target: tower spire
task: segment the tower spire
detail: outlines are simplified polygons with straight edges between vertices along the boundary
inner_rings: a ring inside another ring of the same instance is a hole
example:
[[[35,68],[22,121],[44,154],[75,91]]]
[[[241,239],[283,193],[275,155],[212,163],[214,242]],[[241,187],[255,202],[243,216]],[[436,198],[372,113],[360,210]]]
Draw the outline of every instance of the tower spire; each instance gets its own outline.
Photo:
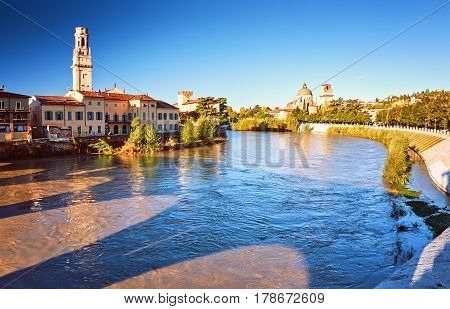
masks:
[[[73,75],[73,90],[80,91],[92,91],[92,63],[91,52],[89,44],[89,36],[88,29],[84,27],[76,27],[75,32],[75,46],[73,52],[73,63],[71,67]]]

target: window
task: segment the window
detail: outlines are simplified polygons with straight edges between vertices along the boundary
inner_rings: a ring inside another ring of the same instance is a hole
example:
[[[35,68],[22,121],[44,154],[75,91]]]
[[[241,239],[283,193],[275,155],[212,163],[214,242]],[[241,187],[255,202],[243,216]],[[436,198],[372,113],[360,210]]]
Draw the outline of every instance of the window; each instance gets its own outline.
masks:
[[[10,126],[8,125],[0,125],[0,133],[9,133],[10,131]]]
[[[143,120],[146,120],[146,112],[143,112]]]
[[[128,120],[131,121],[132,119],[132,113],[128,113]]]
[[[127,126],[125,125],[123,125],[122,130],[122,134],[125,135],[127,134]]]
[[[0,110],[4,110],[5,109],[4,106],[4,102],[2,101],[0,101]]]
[[[162,113],[158,113],[158,120],[162,120]]]
[[[107,113],[105,113],[105,121],[108,122],[110,121],[110,115]]]
[[[175,130],[178,131],[179,127],[178,128],[178,124],[175,124]]]
[[[88,105],[92,105],[92,101],[88,101]]]
[[[76,112],[75,115],[75,119],[78,120],[83,120],[83,112]],[[81,134],[80,132],[79,134]]]
[[[19,102],[18,100],[16,103],[16,110],[21,110],[22,109],[21,104],[20,100]]]
[[[27,126],[23,125],[14,125],[14,131],[17,132],[26,132],[27,130]]]
[[[87,112],[87,120],[94,120],[94,112]]]
[[[154,104],[151,104],[151,107],[154,107]]]
[[[82,130],[81,126],[78,126],[77,131],[79,136],[80,135],[82,134]]]
[[[119,121],[119,117],[117,113],[115,113],[114,116],[114,121],[117,122]]]
[[[164,120],[167,120],[167,113],[164,113]]]
[[[99,100],[97,103],[98,106],[101,106],[101,102]]]
[[[170,124],[169,126],[169,130],[172,131],[173,131],[173,124]]]
[[[53,112],[51,111],[45,111],[44,118],[46,120],[53,120]]]
[[[72,112],[70,111],[68,111],[67,116],[67,120],[70,121],[72,120]]]
[[[56,111],[55,114],[55,120],[62,121],[63,119],[63,112],[61,111]]]
[[[93,132],[92,127],[93,126],[89,126],[88,129],[89,135],[92,135]]]
[[[137,117],[136,111],[134,114],[134,117]]]
[[[147,107],[147,104],[146,103],[142,104],[145,106],[143,107]]]
[[[169,113],[169,120],[173,120],[173,113]]]
[[[167,124],[164,124],[164,131],[167,131]]]
[[[175,113],[174,116],[175,120],[178,120],[178,113]]]
[[[96,120],[103,120],[103,113],[101,112],[96,112]]]
[[[98,127],[97,131],[99,135],[100,133],[101,135],[102,131],[101,128],[103,127],[99,126]]]
[[[158,131],[162,131],[162,126],[160,123],[158,126]]]
[[[154,113],[152,111],[151,115],[151,119],[154,120]]]
[[[122,116],[122,121],[125,122],[127,121],[127,116],[124,112]]]

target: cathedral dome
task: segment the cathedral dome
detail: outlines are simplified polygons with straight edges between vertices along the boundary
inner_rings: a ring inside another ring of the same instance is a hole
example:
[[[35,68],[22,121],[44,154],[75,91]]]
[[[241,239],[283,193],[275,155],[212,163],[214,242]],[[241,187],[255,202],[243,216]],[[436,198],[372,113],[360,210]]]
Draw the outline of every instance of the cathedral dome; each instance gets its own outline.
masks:
[[[304,83],[301,89],[297,92],[297,96],[308,95],[312,95],[312,91],[307,87],[306,83]]]

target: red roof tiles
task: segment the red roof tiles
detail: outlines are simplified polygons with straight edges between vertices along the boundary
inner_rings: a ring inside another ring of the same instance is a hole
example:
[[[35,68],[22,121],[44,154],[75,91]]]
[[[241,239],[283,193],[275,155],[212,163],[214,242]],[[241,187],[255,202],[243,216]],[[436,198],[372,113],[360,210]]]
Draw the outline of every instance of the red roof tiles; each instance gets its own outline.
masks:
[[[2,91],[0,91],[0,97],[3,98],[22,98],[27,99],[25,98],[30,98],[30,96],[14,93]]]
[[[84,104],[70,97],[58,96],[35,96],[36,98],[41,104],[46,105],[73,105],[84,106]]]

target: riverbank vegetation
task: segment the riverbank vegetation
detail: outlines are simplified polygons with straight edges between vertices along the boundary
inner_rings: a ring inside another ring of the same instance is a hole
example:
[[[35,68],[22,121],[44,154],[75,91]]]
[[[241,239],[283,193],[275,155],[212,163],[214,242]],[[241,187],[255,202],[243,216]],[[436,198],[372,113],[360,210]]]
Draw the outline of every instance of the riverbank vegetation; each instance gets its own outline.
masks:
[[[449,125],[450,113],[450,91],[426,91],[409,95],[395,96],[391,96],[374,104],[369,108],[377,110],[376,121],[391,125],[399,125],[425,127],[439,129],[447,129]]]
[[[190,119],[185,122],[183,127],[181,131],[181,139],[182,143],[186,146],[191,146],[197,143],[210,143],[214,142],[215,137],[215,133],[220,122],[219,118],[212,117],[202,116],[195,121]]]
[[[409,177],[410,170],[412,163],[408,153],[409,147],[409,140],[407,134],[403,132],[397,131],[382,130],[362,127],[335,127],[333,126],[328,129],[328,134],[335,134],[359,137],[371,139],[381,142],[386,145],[388,152],[388,156],[383,171],[383,179],[387,186],[388,190],[391,194],[398,194],[413,198],[420,196],[420,193],[415,191],[410,190],[406,187]]]
[[[159,151],[169,149],[178,149],[184,147],[198,146],[215,142],[222,142],[224,138],[216,138],[216,133],[220,120],[214,117],[202,116],[196,121],[190,120],[186,121],[181,131],[180,142],[174,137],[169,137],[164,143],[156,130],[149,124],[144,125],[139,123],[138,118],[134,118],[131,124],[130,136],[121,147],[114,148],[101,138],[95,143],[90,144],[89,147],[96,149],[99,154],[110,155],[139,154],[152,154]]]

